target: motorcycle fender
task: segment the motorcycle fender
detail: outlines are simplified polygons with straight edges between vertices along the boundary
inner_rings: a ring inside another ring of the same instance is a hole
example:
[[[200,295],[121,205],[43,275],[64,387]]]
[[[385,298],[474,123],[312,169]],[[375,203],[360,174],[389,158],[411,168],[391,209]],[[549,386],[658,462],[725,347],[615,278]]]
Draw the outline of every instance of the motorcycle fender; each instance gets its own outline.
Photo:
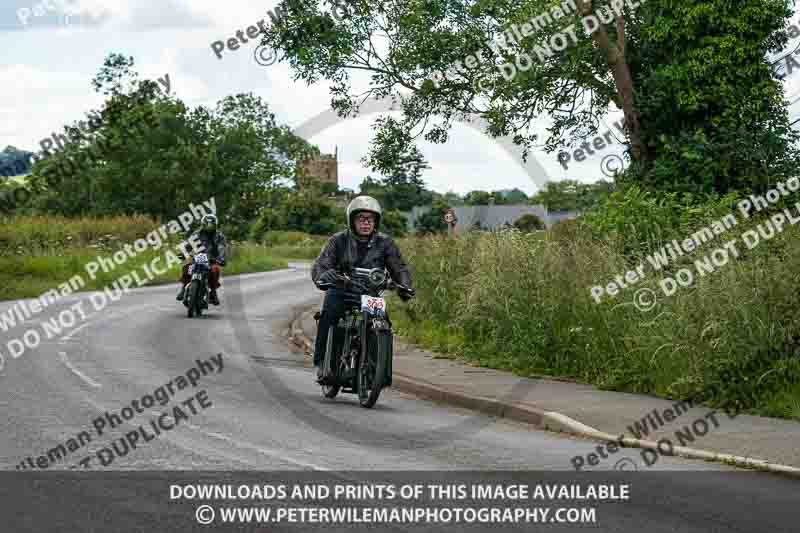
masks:
[[[384,387],[390,387],[392,383],[393,365],[393,341],[389,345],[389,351],[386,363]],[[392,340],[393,338],[393,333],[391,330],[391,324],[385,319],[375,318],[377,319],[372,319],[372,327],[373,331],[387,332]]]

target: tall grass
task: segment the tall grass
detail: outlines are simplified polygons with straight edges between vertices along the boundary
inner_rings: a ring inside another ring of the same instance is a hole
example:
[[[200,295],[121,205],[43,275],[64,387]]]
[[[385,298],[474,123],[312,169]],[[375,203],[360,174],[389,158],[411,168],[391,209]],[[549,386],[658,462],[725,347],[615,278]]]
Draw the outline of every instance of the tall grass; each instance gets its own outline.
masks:
[[[402,251],[413,270],[418,297],[394,319],[401,334],[430,347],[487,366],[529,376],[544,375],[569,377],[610,389],[654,394],[672,398],[698,398],[772,416],[800,419],[800,296],[797,291],[800,259],[800,228],[792,227],[750,251],[738,244],[743,255],[673,294],[666,297],[657,285],[662,276],[646,263],[644,280],[597,305],[590,296],[591,286],[604,285],[643,260],[623,253],[617,244],[595,238],[575,224],[569,232],[470,234],[458,238],[434,237],[401,240]],[[631,302],[637,289],[651,288],[659,301],[649,313],[638,310]],[[711,251],[722,243],[710,244],[681,264],[671,265],[670,273]],[[739,235],[746,228],[738,227],[724,241]]]
[[[69,248],[90,247],[103,248],[112,244],[116,241],[122,243],[131,243],[160,225],[153,219],[145,216],[121,216],[102,218],[70,218],[40,215],[15,217],[0,225],[0,255],[52,255]]]
[[[8,223],[0,225],[0,299],[13,299],[35,297],[66,282],[76,275],[80,275],[85,283],[83,290],[99,290],[110,285],[121,276],[136,271],[143,280],[146,276],[143,266],[160,256],[163,261],[156,267],[161,270],[165,264],[165,252],[183,239],[181,234],[170,236],[170,242],[159,250],[148,248],[108,272],[99,269],[93,280],[86,270],[86,265],[102,256],[110,260],[114,252],[144,236],[160,225],[154,220],[143,216],[75,219],[47,216],[16,217]],[[244,242],[232,242],[228,263],[222,276],[287,268],[287,261],[274,255],[270,249],[262,245]],[[180,267],[175,265],[165,273],[154,277],[148,284],[176,283],[180,276]]]
[[[314,260],[319,254],[322,248],[327,241],[329,237],[325,236],[312,235],[301,232],[293,231],[271,231],[265,233],[262,238],[261,243],[266,246],[271,256],[289,259],[302,260]]]

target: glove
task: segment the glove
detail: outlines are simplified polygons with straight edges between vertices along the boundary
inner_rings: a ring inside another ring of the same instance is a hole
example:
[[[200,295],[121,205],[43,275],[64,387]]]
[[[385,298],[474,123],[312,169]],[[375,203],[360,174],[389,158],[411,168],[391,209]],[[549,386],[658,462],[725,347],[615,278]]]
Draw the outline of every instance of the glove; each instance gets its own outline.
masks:
[[[347,289],[355,292],[364,293],[368,292],[367,287],[359,280],[350,279],[346,284]]]
[[[405,302],[409,301],[409,300],[415,296],[415,291],[414,289],[404,290],[406,289],[402,289],[398,291],[398,293],[399,297]]]
[[[335,285],[339,284],[340,280],[339,276],[335,270],[331,269],[324,272],[320,275],[317,281],[317,285],[326,284],[331,285]]]

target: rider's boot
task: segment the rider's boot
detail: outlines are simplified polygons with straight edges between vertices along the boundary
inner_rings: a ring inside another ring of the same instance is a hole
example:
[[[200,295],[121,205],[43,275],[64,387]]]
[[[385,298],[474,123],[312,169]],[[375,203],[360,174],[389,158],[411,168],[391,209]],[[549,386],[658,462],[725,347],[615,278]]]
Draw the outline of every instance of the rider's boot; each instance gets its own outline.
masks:
[[[182,283],[181,286],[179,293],[176,297],[177,302],[178,301],[182,301],[184,300],[186,288],[185,287]]]
[[[220,305],[219,299],[218,298],[217,291],[212,289],[210,292],[209,296],[209,300],[211,304],[216,306]]]

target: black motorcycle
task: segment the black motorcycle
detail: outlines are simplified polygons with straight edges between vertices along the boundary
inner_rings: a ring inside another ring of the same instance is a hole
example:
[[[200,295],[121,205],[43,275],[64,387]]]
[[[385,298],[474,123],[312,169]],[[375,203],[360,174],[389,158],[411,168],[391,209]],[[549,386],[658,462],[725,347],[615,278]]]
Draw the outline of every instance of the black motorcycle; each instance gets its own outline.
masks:
[[[391,386],[393,345],[392,329],[383,295],[386,290],[409,290],[390,279],[385,269],[366,269],[356,268],[348,275],[342,275],[339,287],[343,287],[346,310],[344,316],[328,332],[323,365],[323,374],[320,382],[324,397],[333,398],[340,392],[357,394],[361,407],[370,408],[375,405],[383,388]],[[320,284],[320,289],[333,288],[330,284]],[[320,312],[314,317],[319,322]]]
[[[195,316],[200,317],[204,309],[208,309],[209,301],[209,293],[208,280],[210,269],[210,265],[208,255],[204,253],[197,253],[192,256],[192,263],[189,268],[189,273],[191,280],[185,292],[183,303],[188,308],[188,317],[192,318]]]

